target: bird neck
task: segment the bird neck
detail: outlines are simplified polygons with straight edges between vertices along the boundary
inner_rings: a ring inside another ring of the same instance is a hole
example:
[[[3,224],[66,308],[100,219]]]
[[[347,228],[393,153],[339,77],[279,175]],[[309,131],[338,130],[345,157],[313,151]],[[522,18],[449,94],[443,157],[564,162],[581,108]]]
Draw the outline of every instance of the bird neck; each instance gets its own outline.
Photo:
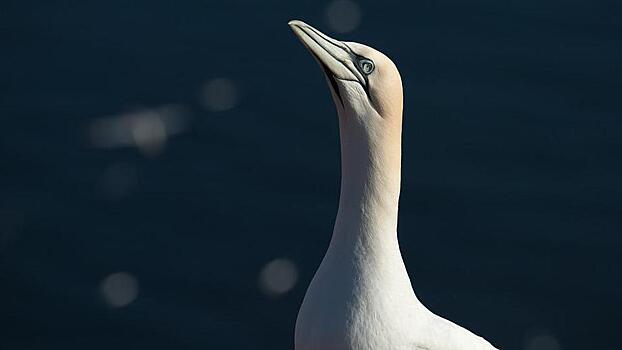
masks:
[[[397,241],[398,206],[400,190],[401,164],[401,120],[377,120],[373,123],[361,123],[368,117],[379,118],[375,116],[352,116],[340,119],[341,163],[341,183],[339,207],[334,229],[331,245],[344,243],[349,245],[353,243],[365,246],[377,246],[377,242]]]

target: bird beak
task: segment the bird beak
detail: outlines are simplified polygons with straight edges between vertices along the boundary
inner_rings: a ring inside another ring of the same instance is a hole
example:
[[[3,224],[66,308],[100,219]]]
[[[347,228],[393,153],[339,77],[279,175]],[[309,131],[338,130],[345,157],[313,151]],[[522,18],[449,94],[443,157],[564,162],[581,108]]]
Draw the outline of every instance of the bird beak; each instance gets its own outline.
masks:
[[[358,82],[365,88],[367,84],[367,80],[359,70],[355,64],[357,56],[347,45],[340,41],[331,38],[309,25],[299,20],[293,20],[288,23],[295,34],[302,42],[322,67],[326,75],[330,79],[334,89],[337,88],[333,79],[346,80]]]

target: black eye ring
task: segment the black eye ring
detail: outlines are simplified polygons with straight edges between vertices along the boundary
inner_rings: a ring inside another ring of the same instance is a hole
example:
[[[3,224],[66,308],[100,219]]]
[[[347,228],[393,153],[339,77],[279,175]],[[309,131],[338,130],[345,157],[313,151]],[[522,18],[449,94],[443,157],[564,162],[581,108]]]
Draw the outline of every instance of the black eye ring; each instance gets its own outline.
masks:
[[[374,71],[375,67],[374,62],[368,59],[360,59],[358,62],[360,69],[364,74],[368,75],[372,73]]]

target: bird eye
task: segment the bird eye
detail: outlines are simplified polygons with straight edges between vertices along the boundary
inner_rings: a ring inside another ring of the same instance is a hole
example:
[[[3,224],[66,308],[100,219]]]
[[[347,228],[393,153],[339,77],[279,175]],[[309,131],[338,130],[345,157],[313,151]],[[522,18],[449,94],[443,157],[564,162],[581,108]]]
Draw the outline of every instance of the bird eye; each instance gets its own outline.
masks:
[[[367,74],[368,75],[372,73],[374,71],[375,67],[373,61],[372,61],[368,59],[361,59],[359,62],[359,66],[363,73]]]

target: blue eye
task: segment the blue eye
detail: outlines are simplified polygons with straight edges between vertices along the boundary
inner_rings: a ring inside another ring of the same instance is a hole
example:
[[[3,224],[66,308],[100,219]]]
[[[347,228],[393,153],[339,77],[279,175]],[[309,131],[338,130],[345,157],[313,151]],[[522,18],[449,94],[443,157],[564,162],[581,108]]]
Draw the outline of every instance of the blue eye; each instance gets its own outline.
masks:
[[[368,75],[372,73],[374,71],[375,67],[374,62],[368,59],[362,59],[358,61],[359,65],[359,66],[362,72]]]

